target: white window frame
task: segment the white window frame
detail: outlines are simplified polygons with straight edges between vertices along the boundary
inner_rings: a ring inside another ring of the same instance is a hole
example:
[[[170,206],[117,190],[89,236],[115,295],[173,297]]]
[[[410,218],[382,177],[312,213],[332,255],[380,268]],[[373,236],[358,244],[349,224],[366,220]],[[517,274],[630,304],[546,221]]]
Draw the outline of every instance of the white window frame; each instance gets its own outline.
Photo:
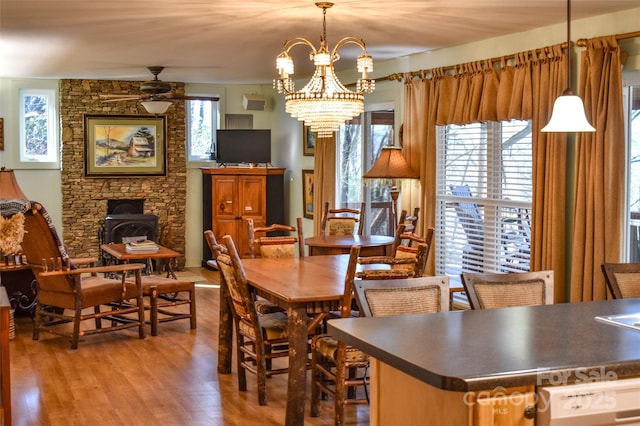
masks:
[[[185,102],[186,115],[187,135],[186,134],[187,140],[186,146],[187,154],[187,161],[191,163],[197,162],[202,163],[211,163],[215,161],[216,133],[217,129],[219,129],[220,117],[220,101],[191,101],[189,100]],[[213,151],[210,155],[197,155],[192,152],[191,129],[191,123],[193,119],[190,113],[190,107],[192,102],[210,102],[211,106],[211,110],[209,118],[209,124],[211,127],[211,142],[210,146]],[[211,154],[213,154],[213,159]]]
[[[58,92],[57,81],[36,81],[16,82],[15,89],[15,105],[17,105],[17,120],[18,146],[13,156],[16,169],[60,169],[60,163],[59,118],[58,103]],[[47,100],[47,155],[30,155],[26,154],[25,99],[28,96],[44,96]]]
[[[453,282],[460,283],[460,272],[524,272],[529,270],[532,181],[532,170],[521,170],[512,163],[504,165],[502,158],[502,123],[478,123],[468,136],[469,140],[478,139],[477,147],[466,157],[464,151],[446,152],[447,126],[437,126],[438,148],[436,193],[436,222],[435,239],[436,275],[449,275]],[[509,193],[503,193],[505,180],[507,175],[512,183],[514,179],[523,179],[523,185],[509,184]],[[451,188],[462,188],[468,185],[470,189],[467,194]],[[463,167],[458,160],[464,158],[469,167]],[[456,164],[454,169],[446,170],[448,164]],[[467,142],[461,149],[474,145]],[[476,237],[473,229],[479,229]],[[464,216],[470,217],[465,221]]]

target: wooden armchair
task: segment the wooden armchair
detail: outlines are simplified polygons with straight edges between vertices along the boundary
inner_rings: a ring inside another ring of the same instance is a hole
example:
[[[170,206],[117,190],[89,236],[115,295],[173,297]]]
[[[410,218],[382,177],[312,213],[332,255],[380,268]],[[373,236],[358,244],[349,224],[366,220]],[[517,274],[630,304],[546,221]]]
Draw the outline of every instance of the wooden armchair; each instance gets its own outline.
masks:
[[[362,203],[360,209],[343,208],[331,209],[329,207],[329,202],[325,202],[321,223],[321,230],[323,235],[354,235],[352,234],[363,235],[363,230],[362,226],[364,214],[364,203]]]
[[[71,338],[71,349],[77,349],[79,340],[81,336],[114,331],[130,328],[138,328],[138,334],[141,339],[145,337],[144,309],[141,272],[145,265],[141,264],[127,264],[99,267],[78,268],[70,259],[54,228],[52,221],[43,206],[38,203],[32,202],[29,208],[24,212],[26,232],[22,244],[22,251],[37,280],[37,288],[38,298],[35,311],[33,339],[38,341],[40,330]],[[93,319],[96,328],[81,328],[81,322]],[[122,278],[112,279],[99,274],[115,274],[120,274]],[[106,319],[111,326],[103,327],[102,319]],[[126,278],[128,272],[135,275],[134,279]],[[64,324],[73,323],[71,332]],[[92,313],[85,312],[85,308],[94,308]],[[135,304],[126,302],[135,299]],[[106,306],[105,310],[101,311],[101,306]]]
[[[230,236],[225,235],[220,248],[216,250],[218,267],[225,281],[231,302],[236,337],[238,382],[239,391],[247,391],[246,371],[256,374],[257,378],[258,396],[259,405],[266,405],[267,401],[266,386],[266,379],[272,375],[287,373],[289,368],[273,368],[272,361],[277,358],[288,358],[288,320],[286,314],[282,312],[260,314],[256,309],[253,295],[250,290],[242,264],[233,240]]]
[[[550,304],[554,304],[554,289],[553,270],[535,272],[494,274],[490,273],[462,273],[461,277],[470,305],[472,309],[489,309],[507,307]]]
[[[284,257],[295,257],[296,250],[294,246],[298,245],[297,252],[299,257],[304,257],[304,242],[302,226],[302,217],[297,217],[297,227],[280,224],[273,224],[267,227],[256,227],[252,218],[247,218],[247,233],[249,240],[249,249],[251,258],[255,258],[258,251],[261,257],[279,258]]]
[[[601,266],[607,285],[614,299],[640,297],[640,263],[603,263]]]

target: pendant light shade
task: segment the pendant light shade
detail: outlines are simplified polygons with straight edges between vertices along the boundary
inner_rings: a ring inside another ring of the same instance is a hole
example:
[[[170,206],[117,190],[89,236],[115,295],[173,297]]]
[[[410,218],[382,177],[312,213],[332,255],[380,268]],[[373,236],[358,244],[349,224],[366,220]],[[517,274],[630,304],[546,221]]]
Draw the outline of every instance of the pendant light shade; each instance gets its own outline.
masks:
[[[549,122],[545,127],[540,130],[543,132],[592,132],[596,130],[587,120],[582,99],[578,96],[572,93],[565,93],[555,100],[551,118]]]
[[[541,129],[542,132],[593,132],[596,130],[587,120],[582,99],[573,92],[571,88],[571,8],[571,0],[567,0],[567,88],[562,95],[558,97],[554,103],[551,119],[546,126]]]
[[[147,111],[152,114],[162,114],[166,112],[168,108],[172,105],[172,102],[164,101],[147,101],[141,103]]]

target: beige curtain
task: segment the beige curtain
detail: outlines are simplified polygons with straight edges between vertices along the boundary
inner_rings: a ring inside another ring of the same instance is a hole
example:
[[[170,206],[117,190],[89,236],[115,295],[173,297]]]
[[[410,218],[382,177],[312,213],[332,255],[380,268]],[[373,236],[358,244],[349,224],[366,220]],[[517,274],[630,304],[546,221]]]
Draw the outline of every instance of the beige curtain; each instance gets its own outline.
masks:
[[[314,164],[314,183],[313,200],[314,206],[313,223],[314,235],[321,235],[321,222],[324,203],[328,201],[333,204],[335,197],[336,156],[336,145],[335,136],[328,138],[317,138],[316,142]]]
[[[614,36],[589,40],[581,56],[580,91],[584,101],[587,118],[596,129],[595,133],[580,133],[577,137],[576,184],[570,301],[602,300],[607,298],[607,292],[601,268],[603,262],[621,262],[621,246],[624,211],[624,175],[625,151],[623,106],[622,101],[621,50]]]
[[[501,77],[498,120],[507,120],[513,118],[532,119],[533,153],[533,178],[531,256],[530,267],[533,271],[550,269],[554,271],[554,299],[556,303],[566,301],[565,281],[566,247],[565,239],[566,225],[566,135],[561,133],[544,133],[539,130],[545,126],[550,116],[554,101],[566,88],[566,63],[567,57],[560,44],[533,51],[523,52],[516,55],[514,67],[505,67]]]
[[[433,70],[430,76],[423,75],[421,80],[405,79],[405,153],[410,159],[412,165],[419,164],[423,195],[421,205],[421,223],[423,227],[435,226],[436,136],[436,124],[465,124],[477,121],[519,119],[532,119],[534,129],[539,129],[548,116],[550,108],[549,104],[563,90],[558,88],[559,81],[564,81],[562,62],[564,57],[559,46],[518,54],[514,66],[507,66],[504,60],[501,69],[495,67],[489,60],[455,66],[453,72],[446,73],[443,69]],[[565,166],[565,149],[554,136],[545,138],[537,131],[533,131],[534,197],[532,224],[532,266],[534,270],[545,269],[558,269],[556,301],[564,299],[564,262]],[[427,272],[434,273],[434,256],[430,256]],[[544,179],[551,176],[548,182]]]

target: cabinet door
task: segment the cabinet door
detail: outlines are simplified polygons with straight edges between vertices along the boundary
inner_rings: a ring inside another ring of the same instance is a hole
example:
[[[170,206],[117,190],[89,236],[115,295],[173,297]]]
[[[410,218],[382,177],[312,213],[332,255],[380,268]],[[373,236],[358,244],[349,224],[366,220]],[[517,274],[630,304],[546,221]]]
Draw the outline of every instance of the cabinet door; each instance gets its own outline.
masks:
[[[509,395],[486,397],[488,398],[478,398],[474,407],[474,426],[534,426],[534,416],[530,415],[528,419],[525,414],[527,409],[532,410],[535,405],[535,396],[534,392],[517,392]]]
[[[241,222],[239,213],[238,202],[237,178],[234,176],[214,176],[212,179],[212,221],[211,228],[214,232],[217,240],[221,241],[223,235],[230,235],[233,239],[236,243],[239,237],[238,233],[239,223]]]
[[[244,218],[251,217],[255,220],[265,221],[266,215],[266,181],[264,176],[240,176],[238,180],[239,205],[240,213]]]

